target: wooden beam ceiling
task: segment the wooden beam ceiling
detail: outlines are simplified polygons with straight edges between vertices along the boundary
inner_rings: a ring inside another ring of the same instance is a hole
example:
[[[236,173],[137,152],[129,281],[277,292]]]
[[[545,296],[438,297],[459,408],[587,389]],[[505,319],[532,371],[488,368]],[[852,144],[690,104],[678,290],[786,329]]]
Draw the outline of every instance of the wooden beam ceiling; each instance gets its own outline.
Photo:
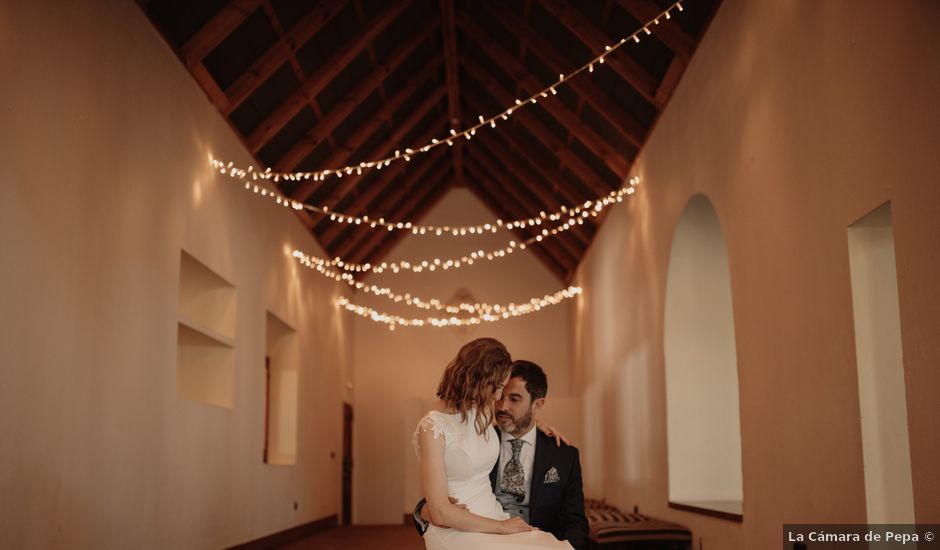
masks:
[[[279,164],[296,166],[322,142],[326,140],[332,133],[365,99],[379,88],[387,76],[397,69],[417,48],[426,38],[426,33],[415,33],[400,45],[364,79],[362,80],[336,105],[299,141],[279,160]]]
[[[246,143],[252,153],[256,153],[286,125],[295,115],[330,83],[350,63],[408,6],[411,0],[396,0],[387,10],[372,20],[368,25],[327,61],[314,73],[272,113],[247,136]]]
[[[567,81],[567,85],[582,97],[605,117],[624,140],[639,148],[645,140],[646,130],[634,117],[612,99],[587,75],[580,75]],[[554,73],[567,74],[575,68],[557,50],[551,43],[501,4],[486,5],[494,16],[504,25],[528,44],[528,46]],[[510,55],[495,44],[490,37],[490,44],[484,46],[485,51],[515,77],[525,76],[531,83],[522,85],[532,94],[543,88],[548,83],[541,83]],[[477,41],[484,40],[487,33],[467,16],[460,19],[463,30],[473,33]]]
[[[368,188],[356,197],[352,204],[345,208],[346,212],[355,215],[371,212],[370,218],[376,219],[374,214],[388,211],[380,205],[375,208],[370,208],[374,200],[384,191],[393,185],[391,195],[385,202],[394,201],[398,194],[413,190],[427,174],[430,168],[438,164],[438,160],[445,154],[445,149],[438,149],[414,165],[402,163],[384,170]],[[343,257],[349,250],[349,244],[361,237],[360,232],[373,230],[367,225],[353,231],[351,238],[347,237],[337,245],[334,241],[344,229],[343,224],[333,224],[320,235],[323,243],[335,250],[335,255]]]
[[[293,56],[297,50],[333,19],[346,4],[346,0],[327,0],[318,4],[299,22],[280,36],[274,45],[270,48],[230,85],[224,90],[229,103],[222,112],[227,115],[236,109],[264,82],[279,68]]]
[[[453,180],[449,175],[445,175],[443,180],[433,185],[424,193],[415,193],[402,199],[404,202],[393,209],[395,213],[391,219],[398,221],[411,221],[415,223],[420,223],[422,218],[453,185]],[[365,250],[355,256],[355,261],[360,262],[366,258],[371,258],[373,264],[381,261],[399,241],[401,237],[385,231],[378,234],[389,233],[375,246],[369,250]]]
[[[617,152],[596,132],[576,114],[559,101],[543,101],[538,103],[589,148],[603,160],[605,164],[619,176],[624,177],[630,172],[630,163]],[[466,15],[460,14],[458,18],[460,28],[478,44],[481,50],[500,66],[518,83],[527,94],[533,94],[545,87],[537,79],[508,52],[502,48],[478,25]]]
[[[431,111],[435,109],[446,92],[444,88],[438,88],[416,107],[394,132],[389,135],[383,142],[373,149],[370,156],[376,157],[393,153],[395,149],[401,147],[404,140]],[[332,209],[338,204],[340,199],[354,192],[357,185],[368,173],[365,172],[361,175],[354,173],[336,180],[336,186],[324,203]],[[428,136],[426,140],[416,140],[420,143],[426,143],[439,134],[438,126],[442,124],[439,119],[435,119],[432,124],[428,124],[429,130],[421,136]],[[399,160],[385,169],[390,168],[396,164],[402,164],[406,161]]]
[[[613,45],[614,40],[606,36],[603,30],[598,28],[573,5],[562,0],[539,0],[540,4],[563,24],[593,52],[603,52],[607,46]],[[621,77],[659,110],[665,106],[656,100],[657,80],[639,63],[621,48],[608,57],[606,63]]]

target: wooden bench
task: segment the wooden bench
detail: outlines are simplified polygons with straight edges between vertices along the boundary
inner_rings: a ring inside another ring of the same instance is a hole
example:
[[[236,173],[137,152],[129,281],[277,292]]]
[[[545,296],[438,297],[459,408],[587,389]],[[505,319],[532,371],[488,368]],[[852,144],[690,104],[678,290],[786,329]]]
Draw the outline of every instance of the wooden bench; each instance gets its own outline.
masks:
[[[651,517],[638,513],[623,513],[617,508],[602,501],[585,499],[585,511],[589,524],[589,535],[588,550],[691,550],[692,535],[689,529],[680,525]]]

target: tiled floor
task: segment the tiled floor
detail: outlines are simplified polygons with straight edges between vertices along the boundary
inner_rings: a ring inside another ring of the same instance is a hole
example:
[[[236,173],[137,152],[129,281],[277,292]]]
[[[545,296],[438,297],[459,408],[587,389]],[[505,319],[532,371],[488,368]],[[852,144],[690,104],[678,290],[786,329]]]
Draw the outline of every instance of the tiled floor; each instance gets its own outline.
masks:
[[[383,525],[381,526],[344,526],[332,528],[316,535],[283,547],[283,550],[345,549],[356,550],[424,550],[424,543],[411,525],[397,526]]]

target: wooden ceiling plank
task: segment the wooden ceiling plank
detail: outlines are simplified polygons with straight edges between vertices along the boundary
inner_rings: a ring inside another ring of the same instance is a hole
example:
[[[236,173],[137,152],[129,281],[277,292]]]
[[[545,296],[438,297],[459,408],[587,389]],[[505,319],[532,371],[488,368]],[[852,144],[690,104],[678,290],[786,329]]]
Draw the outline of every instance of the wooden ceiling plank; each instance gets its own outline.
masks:
[[[277,164],[295,166],[301,162],[322,142],[326,140],[339,125],[370,95],[379,88],[386,78],[400,66],[417,48],[426,38],[425,33],[415,33],[410,36],[390,54],[386,60],[375,67],[365,79],[361,81],[348,93],[346,97],[335,106],[300,140],[279,160]]]
[[[475,173],[475,178],[467,185],[471,192],[495,214],[501,218],[505,217],[509,218],[515,215],[510,207],[510,203],[505,196],[498,193],[498,186],[486,185],[482,182],[486,180]],[[532,252],[542,264],[560,280],[568,269],[566,264],[560,260],[545,246],[540,246],[547,241],[543,241],[534,245],[527,245],[526,250]],[[530,237],[524,232],[518,229],[513,232],[520,241],[524,241]],[[468,163],[469,172],[474,173],[470,163]]]
[[[263,0],[263,7],[279,39],[283,37],[285,33],[278,16],[270,0]],[[303,82],[307,78],[293,50],[288,56],[288,61],[295,76],[299,82]],[[323,116],[316,98],[312,98],[310,104],[315,116],[319,119]],[[330,135],[329,143],[334,149],[336,144]]]
[[[566,82],[571,89],[582,96],[609,121],[612,127],[627,141],[640,149],[644,143],[647,131],[633,116],[617,103],[598,85],[586,75],[579,75]],[[531,50],[555,73],[567,74],[575,68],[557,51],[556,47],[534,30],[530,25],[514,14],[503,3],[485,4],[494,16],[517,36],[528,43]],[[465,24],[478,27],[474,30],[475,35],[486,34],[469,18],[461,19],[461,26],[466,30]],[[513,60],[513,73],[528,74],[528,70]],[[528,92],[533,93],[544,88],[548,84],[539,82],[533,77],[535,88]],[[495,43],[484,48],[489,56],[500,49]],[[508,71],[510,65],[502,64]],[[500,55],[507,56],[504,51]],[[655,86],[652,94],[655,95]]]
[[[567,166],[594,190],[607,189],[598,194],[605,195],[611,191],[601,175],[595,171],[562,140],[546,126],[529,109],[520,109],[512,115],[550,151],[561,160],[563,165]],[[511,105],[514,98],[496,79],[489,75],[483,67],[471,58],[467,57],[463,61],[464,69],[478,81],[484,84],[488,93],[502,105]],[[628,172],[620,173],[614,172],[621,181],[626,179]],[[480,111],[485,114],[491,111]],[[602,158],[595,155],[602,162]]]
[[[467,167],[472,178],[487,189],[490,194],[499,199],[500,203],[505,205],[511,219],[524,219],[531,210],[531,201],[524,195],[519,193],[514,186],[501,184],[507,176],[493,167],[485,168],[483,163],[479,162],[479,158],[468,159]],[[537,247],[544,249],[557,263],[566,269],[575,266],[579,263],[581,255],[573,253],[560,239],[553,237],[546,237],[541,241],[537,241]],[[540,225],[512,231],[519,237],[521,242],[537,236],[541,230]]]
[[[334,189],[334,195],[329,198],[326,203],[331,210],[336,210],[340,200],[350,195],[354,196],[362,192],[358,186],[366,176],[365,172],[362,176],[355,174],[343,177],[340,182],[345,188],[341,193],[339,189]],[[419,136],[418,140],[425,139],[430,140],[436,133],[438,129],[446,123],[445,116],[441,115],[428,125],[424,133]],[[399,161],[383,169],[382,173],[389,171],[384,177],[391,178],[401,173],[410,163]],[[417,116],[408,121],[408,130],[398,130],[403,136],[416,126],[416,121],[423,117]],[[330,221],[325,215],[318,225],[317,230],[318,235],[323,233]],[[394,142],[398,144],[401,138]]]
[[[457,61],[458,57],[456,35],[455,10],[453,0],[440,0],[440,4],[443,35],[443,54],[445,62],[445,75],[448,92],[448,109],[450,128],[459,132],[462,128],[460,108],[459,78]],[[458,140],[451,149],[455,168],[455,185],[459,187],[463,185],[462,178],[463,140]]]
[[[202,60],[230,34],[240,25],[262,4],[262,0],[231,0],[225,6],[182,45],[179,53],[187,67],[191,69],[195,66],[201,64]]]
[[[550,193],[514,155],[507,153],[504,146],[494,140],[484,140],[480,143],[490,155],[506,168],[509,174],[531,191],[536,194],[547,207],[546,212],[559,210],[562,205],[569,206],[577,204],[582,201],[574,201],[566,204],[555,195]],[[579,246],[586,248],[591,241],[594,228],[590,223],[586,226],[580,224],[567,233],[572,233],[568,236],[578,242]],[[536,214],[530,214],[530,218],[535,216]]]
[[[629,173],[630,165],[626,158],[616,152],[606,140],[600,136],[577,115],[557,100],[542,101],[541,105],[563,126],[567,128],[595,154],[616,174]],[[521,65],[507,52],[498,45],[471,19],[460,14],[458,18],[460,28],[470,36],[485,53],[504,69],[531,94],[540,90],[544,87],[526,68]]]
[[[274,44],[225,90],[230,105],[223,112],[226,116],[239,107],[245,100],[301,47],[339,13],[346,4],[347,0],[326,0],[315,7],[297,23],[283,34]]]
[[[432,186],[423,194],[417,194],[411,197],[400,207],[396,209],[395,220],[407,220],[418,223],[453,185],[453,179],[445,176],[443,180]],[[370,262],[374,265],[382,261],[395,245],[409,234],[405,232],[387,232],[382,237],[379,244],[370,248],[366,248],[356,253],[355,260],[358,263]]]
[[[678,23],[673,20],[661,17],[658,24],[651,25],[650,28],[656,36],[682,60],[683,64],[687,64],[695,48],[696,40],[685,32]],[[663,10],[651,0],[617,0],[618,4],[635,19],[642,24],[658,17]]]
[[[327,158],[320,164],[325,168],[334,168],[347,165],[348,161],[356,150],[372,136],[377,129],[390,120],[396,110],[440,67],[440,59],[432,59],[425,67],[413,76],[406,85],[393,94],[375,113],[354,131],[347,141],[333,150]],[[293,198],[304,201],[323,183],[311,179],[303,181],[291,194]],[[295,171],[299,165],[288,165],[279,162],[275,166],[275,171]]]
[[[295,92],[291,95],[249,135],[246,141],[252,153],[256,153],[271,139],[314,97],[318,94],[356,58],[368,45],[379,34],[400,15],[409,4],[411,0],[397,0],[389,9],[372,20],[366,27],[320,67],[316,72],[308,77]]]
[[[669,100],[680,80],[686,68],[687,64],[683,60],[676,56],[670,64],[657,92],[657,96],[661,98],[664,102]]]
[[[440,184],[418,205],[405,215],[410,219],[421,219],[431,210],[436,203],[446,192],[452,188],[454,184],[453,179],[448,179]],[[387,239],[380,245],[366,254],[364,258],[373,263],[380,263],[386,255],[390,253],[391,251],[405,235],[389,235]]]
[[[383,212],[381,205],[377,210],[369,208],[374,199],[384,190],[392,185],[392,181],[398,178],[400,170],[394,172],[390,170],[387,174],[383,171],[382,175],[366,190],[362,192],[350,206],[345,209],[346,213],[356,215],[366,212],[372,212],[369,217],[375,219],[374,211]],[[399,194],[412,190],[419,180],[424,177],[443,155],[445,151],[440,149],[433,152],[419,164],[407,172],[403,180],[394,182],[393,192],[389,198],[393,202]],[[329,243],[332,249],[332,242],[343,230],[342,224],[333,224],[321,234],[324,243]],[[340,247],[336,247],[336,254],[341,256]],[[367,226],[365,229],[373,229]]]
[[[401,143],[404,139],[430,111],[436,107],[446,92],[445,88],[441,87],[431,94],[417,107],[411,113],[391,135],[383,142],[374,148],[370,157],[386,156],[394,152],[398,148],[404,149]],[[363,175],[353,174],[342,177],[339,183],[324,203],[333,209],[340,199],[352,192],[356,186],[366,174],[364,171]],[[426,141],[418,140],[418,146],[422,146],[429,141],[439,133],[432,131]],[[433,124],[428,127],[435,131],[439,120],[435,120]],[[400,159],[397,163],[403,163]]]
[[[578,156],[574,153],[530,112],[525,110],[519,110],[513,123],[519,122],[565,165],[569,167],[592,191],[595,196],[586,197],[577,192],[570,192],[569,206],[581,203],[587,198],[591,199],[606,195],[611,191],[611,187]],[[472,109],[482,112],[487,112],[480,101],[473,94],[465,94]],[[550,168],[534,159],[528,147],[519,147],[530,162],[537,166],[543,172]],[[554,175],[557,179],[549,180],[562,189],[567,179],[560,170],[553,170]],[[518,144],[521,137],[517,132],[505,132],[503,134]]]
[[[591,50],[597,54],[603,52],[606,46],[612,45],[615,41],[607,36],[605,32],[597,27],[572,4],[562,0],[539,0],[540,4],[563,24]],[[617,51],[607,57],[606,63],[619,75],[645,98],[660,110],[666,105],[657,102],[655,94],[658,87],[658,82],[643,66],[624,51]]]
[[[519,180],[547,206],[543,209],[548,212],[558,209],[561,205],[558,199],[547,193],[520,163],[516,162],[511,155],[506,154],[498,148],[490,148],[486,142],[480,142],[493,158],[497,159],[502,166],[502,170],[493,162],[481,155],[473,157],[492,175],[503,173],[507,175],[505,181]],[[556,237],[570,253],[576,259],[580,258],[584,248],[590,243],[590,237],[583,234],[583,226],[576,226],[573,230],[567,231]],[[539,212],[533,212],[529,217],[537,216]]]

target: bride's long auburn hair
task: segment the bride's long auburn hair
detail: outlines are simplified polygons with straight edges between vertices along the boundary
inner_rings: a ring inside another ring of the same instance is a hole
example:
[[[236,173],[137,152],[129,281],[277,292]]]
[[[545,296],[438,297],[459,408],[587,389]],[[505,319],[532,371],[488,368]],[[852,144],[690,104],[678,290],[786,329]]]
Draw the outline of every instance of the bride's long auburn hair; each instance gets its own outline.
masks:
[[[494,415],[493,402],[491,398],[499,385],[511,372],[511,357],[505,346],[494,338],[479,338],[464,345],[445,369],[437,391],[438,397],[448,406],[461,413],[461,421],[467,421],[469,413],[472,409],[476,409],[474,422],[477,432],[482,435],[492,423]]]

